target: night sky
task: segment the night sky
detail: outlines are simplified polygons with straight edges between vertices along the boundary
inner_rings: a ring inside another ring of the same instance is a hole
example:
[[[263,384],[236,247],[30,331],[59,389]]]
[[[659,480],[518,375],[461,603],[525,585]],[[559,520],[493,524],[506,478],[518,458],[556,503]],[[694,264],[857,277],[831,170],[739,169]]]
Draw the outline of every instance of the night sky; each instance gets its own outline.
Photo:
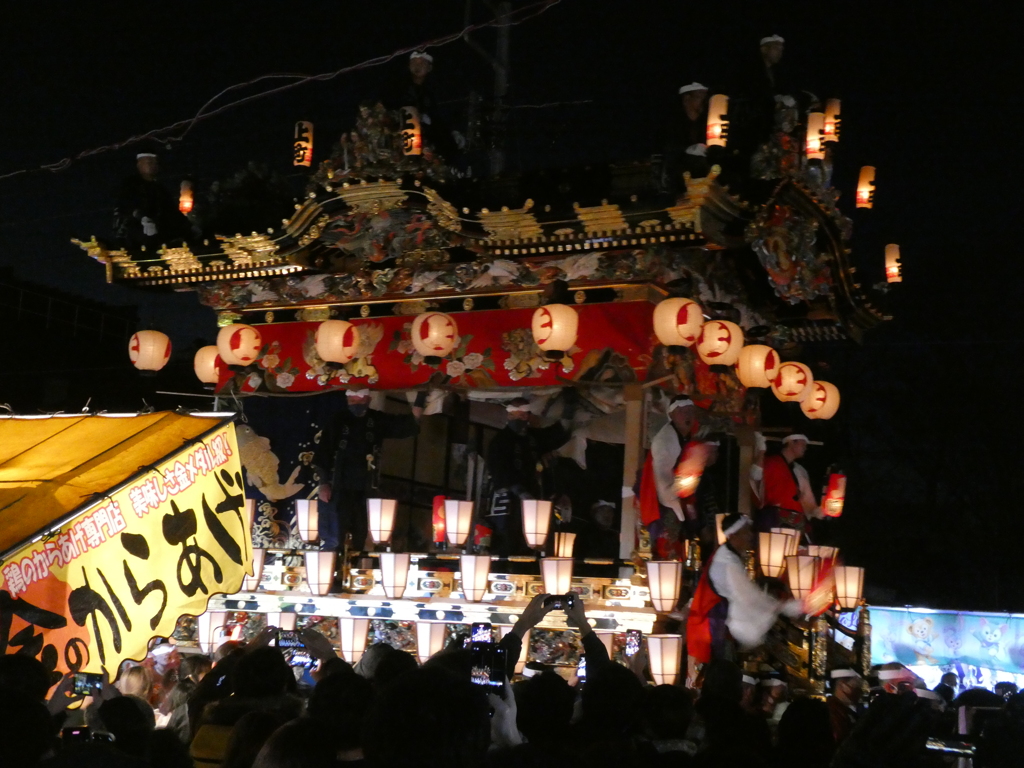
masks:
[[[786,61],[804,89],[843,101],[841,141],[835,179],[854,221],[853,258],[865,286],[882,280],[883,248],[888,241],[901,244],[904,281],[879,302],[895,319],[869,334],[862,346],[813,350],[843,392],[843,409],[823,435],[851,478],[846,513],[827,533],[843,546],[849,563],[867,566],[876,603],[1024,611],[1024,460],[1024,414],[1021,407],[1022,303],[1019,241],[1022,95],[1009,76],[1020,70],[1008,20],[980,16],[982,4],[904,3],[714,3],[565,0],[511,31],[511,119],[510,170],[644,158],[657,151],[681,84],[697,79],[725,93],[757,63],[757,40],[775,32],[787,38]],[[223,88],[267,74],[329,72],[460,30],[465,3],[452,0],[307,3],[8,3],[0,29],[0,175],[29,169],[186,119]],[[199,190],[256,160],[290,176],[290,136],[296,119],[315,122],[319,152],[353,121],[355,107],[404,71],[403,59],[262,99],[196,124],[182,141],[147,141],[73,162],[66,170],[34,172],[0,180],[0,269],[11,268],[19,278],[109,304],[136,305],[142,322],[169,332],[179,349],[215,333],[215,318],[189,294],[156,294],[103,284],[103,271],[68,240],[109,234],[113,192],[140,150],[161,152],[165,184],[189,174]],[[477,54],[459,40],[434,51],[436,87],[442,99],[461,100],[471,88],[489,97],[492,73]],[[878,166],[876,204],[872,211],[852,210],[856,172],[864,163]],[[495,31],[483,30],[473,38],[491,48]],[[486,20],[485,7],[473,4],[472,21]],[[269,86],[267,81],[234,93],[247,96]]]

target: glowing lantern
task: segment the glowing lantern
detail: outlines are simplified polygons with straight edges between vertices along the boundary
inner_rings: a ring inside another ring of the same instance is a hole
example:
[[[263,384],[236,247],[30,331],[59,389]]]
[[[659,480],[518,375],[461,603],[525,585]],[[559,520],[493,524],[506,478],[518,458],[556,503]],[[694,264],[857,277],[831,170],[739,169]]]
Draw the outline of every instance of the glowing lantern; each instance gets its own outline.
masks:
[[[871,209],[873,204],[875,189],[875,167],[869,166],[865,166],[861,168],[859,176],[856,194],[856,207]]]
[[[262,576],[266,550],[261,548],[252,548],[252,564],[253,574],[243,576],[243,591],[255,591],[259,586]]]
[[[314,340],[317,355],[326,362],[345,364],[354,359],[360,342],[360,335],[357,326],[342,320],[328,320],[320,323],[315,333]]]
[[[187,180],[183,180],[180,185],[179,200],[179,210],[182,214],[187,215],[193,210],[194,202],[193,196],[192,183]]]
[[[785,555],[790,556],[796,555],[798,552],[801,535],[799,531],[789,528],[771,528],[770,532],[785,535],[789,540]],[[786,566],[783,563],[783,568]]]
[[[762,573],[769,578],[780,578],[786,566],[786,558],[790,553],[791,537],[781,533],[761,532],[759,535],[758,560]]]
[[[674,610],[679,599],[682,577],[683,565],[682,561],[648,561],[647,567],[648,582],[652,604],[655,610],[660,613],[669,613]]]
[[[339,640],[343,658],[351,664],[356,664],[364,653],[369,629],[369,619],[361,619],[346,617],[340,617],[339,622]]]
[[[552,502],[548,501],[532,499],[521,500],[524,536],[528,545],[532,548],[538,549],[545,546],[549,531],[552,509]]]
[[[282,630],[289,631],[295,631],[297,620],[297,614],[293,611],[278,611],[276,612],[268,612],[266,615],[267,626],[277,627]]]
[[[899,245],[895,244],[887,244],[885,251],[885,269],[886,281],[889,283],[895,283],[902,282]]]
[[[830,473],[827,488],[822,504],[822,508],[826,515],[830,517],[837,517],[841,516],[845,500],[846,480],[846,475],[839,473]]]
[[[819,545],[807,545],[807,555],[813,557],[818,557],[823,564],[826,561],[834,562],[838,556],[840,550],[836,547]]]
[[[681,498],[686,498],[693,495],[698,487],[707,462],[710,447],[705,443],[692,441],[687,443],[680,461],[675,470],[675,477],[673,485],[675,493]]]
[[[406,588],[411,559],[411,555],[407,553],[381,553],[377,556],[380,558],[381,583],[387,597],[394,599],[401,599],[404,594]]]
[[[647,645],[650,665],[652,676],[656,685],[674,685],[678,677],[680,668],[683,644],[683,639],[682,635],[662,634],[647,635]]]
[[[567,594],[570,589],[573,570],[573,558],[555,557],[541,558],[541,573],[543,580],[543,586],[545,593],[553,595]]]
[[[416,621],[417,655],[421,663],[425,663],[430,658],[444,649],[446,634],[446,624],[442,622],[436,622]]]
[[[790,589],[796,599],[803,600],[810,594],[816,582],[820,565],[820,558],[804,555],[786,557],[786,573]]]
[[[298,121],[295,125],[294,131],[293,150],[293,166],[297,166],[310,167],[312,163],[313,151],[313,123],[306,121]]]
[[[515,664],[515,672],[521,675],[527,662],[527,654],[530,644],[530,630],[527,630],[522,640],[520,655]],[[513,630],[513,626],[499,626],[501,639],[503,638]],[[611,653],[608,657],[611,658]]]
[[[839,99],[827,99],[826,104],[824,118],[824,126],[823,137],[826,142],[838,142],[840,135],[840,127],[841,119],[840,115],[841,107],[841,103]]]
[[[368,528],[372,539],[375,544],[380,544],[389,542],[392,536],[397,507],[397,500],[391,499],[367,498]]]
[[[429,362],[436,363],[449,354],[455,349],[459,341],[459,337],[457,325],[452,317],[446,314],[438,312],[427,312],[417,316],[413,323],[411,331],[411,338],[414,349]]]
[[[401,131],[403,154],[407,156],[418,156],[423,154],[423,140],[420,114],[417,108],[413,106],[406,106],[401,108],[403,123]]]
[[[864,568],[841,565],[834,568],[835,577],[836,597],[841,610],[855,610],[860,604],[862,595],[864,578]]]
[[[199,349],[194,358],[194,371],[198,379],[203,383],[205,388],[212,389],[219,383],[223,364],[219,356],[217,346],[211,345]]]
[[[709,101],[706,140],[707,146],[718,146],[725,147],[727,142],[729,122],[727,118],[729,97],[722,94],[714,94]]]
[[[736,363],[744,346],[744,337],[742,329],[733,322],[722,320],[712,320],[704,323],[697,345],[697,350],[701,359],[708,365],[722,365],[729,366]]]
[[[667,298],[654,307],[653,321],[654,329],[661,345],[688,347],[696,342],[704,321],[702,309],[696,302],[685,298]]]
[[[165,334],[158,331],[147,330],[136,332],[129,341],[129,359],[138,370],[145,372],[155,372],[161,370],[167,363],[171,354],[172,346],[169,337]]]
[[[808,366],[798,362],[790,361],[780,364],[777,375],[772,382],[772,389],[777,398],[783,402],[801,402],[812,393],[814,381],[813,376]]]
[[[831,419],[837,411],[840,403],[840,396],[838,388],[831,383],[819,380],[815,380],[810,394],[800,404],[801,409],[808,418],[815,419]]]
[[[490,555],[472,555],[462,554],[460,558],[460,568],[462,591],[466,600],[473,602],[479,602],[487,591],[490,563]]]
[[[554,536],[555,546],[555,556],[560,557],[573,557],[576,534],[574,533],[556,532]]]
[[[306,581],[311,593],[320,596],[328,594],[334,578],[337,554],[334,550],[320,551],[308,550],[303,552],[306,570]]]
[[[295,508],[296,526],[301,540],[308,543],[316,541],[319,535],[318,524],[318,500],[302,499],[296,499],[294,502]]]
[[[471,501],[452,500],[448,499],[445,502],[445,513],[446,531],[449,543],[455,546],[463,546],[468,538],[475,504]]]
[[[539,308],[535,311],[532,321],[532,333],[535,342],[549,359],[560,359],[576,343],[579,319],[576,310],[569,306],[558,304],[551,304]]]
[[[737,363],[737,373],[740,381],[746,388],[757,387],[766,388],[771,386],[771,382],[777,374],[777,369],[781,363],[778,353],[771,347],[764,345],[753,344],[744,347],[741,351]]]
[[[806,155],[808,159],[815,159],[819,160],[824,159],[824,139],[823,139],[825,120],[825,115],[820,112],[810,112],[807,117],[806,140]]]
[[[227,617],[227,611],[207,611],[196,617],[196,639],[202,651],[206,654],[210,654],[215,649],[218,638],[223,638],[225,624]]]
[[[229,365],[247,366],[255,362],[262,347],[262,337],[259,331],[252,326],[241,324],[233,324],[224,327],[218,332],[217,343],[218,352],[223,362]]]

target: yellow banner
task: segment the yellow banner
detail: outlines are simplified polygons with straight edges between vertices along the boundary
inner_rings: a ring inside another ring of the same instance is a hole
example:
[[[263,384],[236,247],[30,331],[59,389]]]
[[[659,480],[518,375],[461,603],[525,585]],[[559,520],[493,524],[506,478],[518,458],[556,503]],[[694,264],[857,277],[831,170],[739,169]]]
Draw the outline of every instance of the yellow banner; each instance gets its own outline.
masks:
[[[49,670],[99,672],[106,670],[112,678],[122,660],[144,658],[150,638],[170,635],[180,615],[203,613],[212,593],[236,593],[251,566],[252,552],[234,424],[227,424],[194,442],[141,477],[83,509],[74,519],[17,552],[0,566],[0,653],[27,653],[42,660]]]

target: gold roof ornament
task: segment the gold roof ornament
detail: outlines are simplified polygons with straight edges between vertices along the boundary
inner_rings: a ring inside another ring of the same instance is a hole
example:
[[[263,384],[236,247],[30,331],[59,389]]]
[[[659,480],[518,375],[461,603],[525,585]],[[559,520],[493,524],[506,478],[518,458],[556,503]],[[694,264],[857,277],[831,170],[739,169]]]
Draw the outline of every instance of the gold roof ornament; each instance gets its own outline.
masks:
[[[189,272],[199,270],[202,268],[201,262],[192,252],[186,244],[182,246],[174,248],[163,247],[158,253],[168,264],[170,272]]]
[[[364,182],[357,185],[344,186],[338,194],[350,207],[354,213],[363,213],[373,215],[385,210],[391,210],[401,206],[407,201],[408,193],[400,188],[400,181],[381,181],[370,183]]]
[[[594,235],[623,231],[627,229],[628,225],[618,205],[612,204],[602,201],[602,205],[591,207],[580,207],[578,203],[574,203],[573,207],[587,234]]]
[[[532,199],[527,199],[522,208],[511,210],[507,207],[503,207],[500,212],[492,212],[487,209],[483,209],[478,213],[478,218],[492,240],[518,240],[541,237],[543,232],[534,215],[529,212],[535,203]]]
[[[266,261],[275,255],[279,246],[265,234],[254,233],[246,236],[238,235],[231,237],[216,235],[217,239],[222,242],[222,251],[232,262],[236,266],[249,266],[255,263]]]

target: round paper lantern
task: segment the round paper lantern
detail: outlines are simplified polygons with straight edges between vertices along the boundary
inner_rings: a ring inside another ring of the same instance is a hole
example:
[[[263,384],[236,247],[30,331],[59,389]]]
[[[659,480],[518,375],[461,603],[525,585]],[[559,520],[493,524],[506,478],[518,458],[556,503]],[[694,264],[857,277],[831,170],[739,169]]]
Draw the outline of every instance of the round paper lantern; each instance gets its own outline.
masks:
[[[418,315],[414,320],[411,331],[412,343],[416,351],[425,358],[441,358],[446,356],[454,350],[459,339],[457,324],[451,316],[441,312],[428,312]]]
[[[579,320],[577,312],[571,307],[559,304],[551,304],[538,308],[535,312],[532,319],[532,332],[534,340],[540,349],[545,352],[551,357],[559,359],[576,343]]]
[[[778,353],[770,346],[754,344],[743,347],[740,353],[737,363],[737,371],[738,377],[743,386],[748,388],[755,387],[766,388],[771,386],[772,379],[777,375],[778,368],[781,363]]]
[[[788,361],[780,364],[776,377],[772,381],[772,389],[777,398],[783,402],[801,402],[811,394],[814,382],[813,376],[808,366],[794,361]]]
[[[262,338],[260,332],[252,326],[241,324],[233,324],[224,327],[219,331],[217,339],[217,346],[220,357],[228,365],[246,366],[255,362],[262,347]]]
[[[697,341],[704,321],[702,308],[694,301],[684,298],[670,298],[664,300],[655,306],[653,318],[654,330],[661,344],[668,346],[676,346],[689,347]]]
[[[837,411],[840,404],[840,396],[838,388],[831,383],[819,380],[814,380],[810,394],[801,402],[800,408],[808,418],[817,419],[831,419]]]
[[[317,353],[322,360],[333,363],[344,364],[354,359],[360,340],[358,327],[346,321],[340,320],[327,320],[319,324],[315,333],[314,342]]]
[[[704,324],[697,343],[697,350],[700,357],[704,362],[710,365],[732,365],[736,363],[744,346],[744,337],[742,329],[733,322],[722,320],[711,320]]]
[[[157,331],[147,330],[134,333],[129,342],[129,359],[138,370],[155,372],[161,370],[167,363],[171,354],[172,345],[167,335]]]
[[[218,348],[214,345],[202,347],[196,354],[194,358],[194,371],[199,381],[211,388],[219,383],[222,366],[222,362],[218,353]]]

